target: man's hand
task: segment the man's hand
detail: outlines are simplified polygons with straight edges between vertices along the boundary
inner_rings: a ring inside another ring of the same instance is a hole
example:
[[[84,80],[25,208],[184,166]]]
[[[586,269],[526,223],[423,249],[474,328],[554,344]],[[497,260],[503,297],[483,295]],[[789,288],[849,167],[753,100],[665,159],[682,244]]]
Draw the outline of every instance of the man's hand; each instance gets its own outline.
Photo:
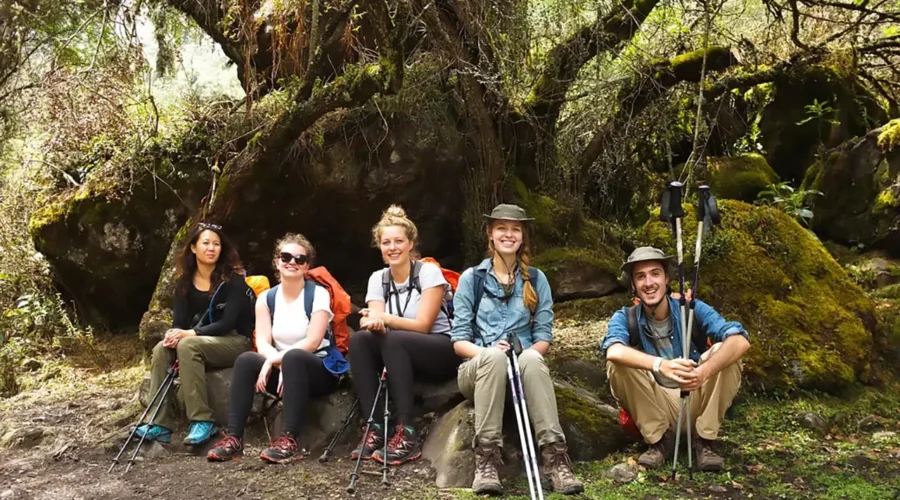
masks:
[[[702,364],[693,370],[694,380],[687,384],[681,386],[682,389],[686,391],[693,391],[699,389],[706,381],[709,377],[708,372]]]
[[[499,349],[501,352],[506,353],[511,349],[511,345],[506,341],[504,340],[500,340],[492,347]]]
[[[700,386],[697,382],[698,377],[696,369],[697,364],[693,360],[681,358],[676,359],[664,360],[660,366],[660,372],[666,377],[674,381],[684,390],[691,390]]]

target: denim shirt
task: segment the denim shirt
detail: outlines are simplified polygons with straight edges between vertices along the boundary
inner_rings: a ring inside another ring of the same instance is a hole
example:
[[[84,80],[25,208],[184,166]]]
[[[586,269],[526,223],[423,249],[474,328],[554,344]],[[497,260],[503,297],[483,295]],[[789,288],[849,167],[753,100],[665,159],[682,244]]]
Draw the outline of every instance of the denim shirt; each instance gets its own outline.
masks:
[[[733,335],[743,335],[749,342],[749,335],[739,322],[727,321],[711,306],[697,299],[695,306],[693,332],[695,339],[698,327],[714,343],[721,342]],[[613,315],[608,327],[608,332],[601,345],[601,352],[605,358],[608,348],[614,344],[619,343],[629,346],[629,335],[627,323],[627,307],[623,307]],[[683,351],[679,301],[667,296],[673,324],[672,345],[676,356],[680,357]],[[653,342],[649,335],[649,326],[642,307],[638,307],[637,312],[641,343],[641,350],[646,353],[655,353]],[[701,350],[692,342],[690,356],[695,361],[699,362]],[[705,350],[706,346],[702,345],[701,349]],[[690,313],[688,308],[685,313]]]
[[[492,269],[492,259],[485,259],[476,267],[467,269],[460,278],[454,299],[454,315],[451,336],[451,341],[470,341],[479,346],[493,347],[499,340],[505,340],[509,332],[514,332],[520,340],[523,348],[527,348],[539,341],[546,341],[552,343],[553,302],[549,283],[545,275],[538,269],[529,266],[530,275],[536,276],[535,284],[538,301],[533,318],[531,312],[523,303],[524,283],[520,269],[516,270],[514,290],[511,296],[505,301],[501,299],[504,295],[503,289]],[[487,270],[484,282],[485,290],[478,308],[477,317],[473,323],[473,305],[475,297],[475,283],[474,268]]]

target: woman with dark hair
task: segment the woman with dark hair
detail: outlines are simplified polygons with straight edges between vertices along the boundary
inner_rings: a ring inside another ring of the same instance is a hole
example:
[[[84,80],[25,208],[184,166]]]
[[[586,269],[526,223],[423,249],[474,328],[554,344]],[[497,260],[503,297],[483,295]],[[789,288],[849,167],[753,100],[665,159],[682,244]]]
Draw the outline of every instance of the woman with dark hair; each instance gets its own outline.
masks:
[[[475,494],[498,494],[503,491],[497,471],[501,456],[503,415],[507,389],[507,352],[511,347],[510,341],[514,334],[524,349],[518,357],[528,410],[542,455],[541,479],[555,491],[566,494],[583,492],[583,486],[573,473],[564,434],[559,421],[553,383],[545,359],[552,342],[553,302],[549,282],[542,271],[529,266],[531,252],[526,224],[533,220],[527,217],[523,209],[515,205],[498,205],[487,218],[488,258],[461,275],[454,301],[454,316],[451,339],[456,353],[467,360],[459,368],[457,379],[461,393],[475,404],[475,433],[474,442],[476,469],[472,488]]]
[[[166,377],[168,370],[177,359],[179,367],[180,388],[190,425],[188,436],[182,441],[186,445],[196,445],[206,442],[218,431],[207,399],[206,368],[218,369],[231,367],[238,356],[252,348],[253,317],[252,292],[242,277],[243,271],[236,249],[224,235],[220,225],[200,223],[178,258],[173,308],[173,325],[153,350],[151,365],[151,395],[155,393]],[[146,439],[167,442],[171,441],[173,422],[170,405],[163,404],[153,425],[142,425],[137,430],[138,438],[146,434]]]
[[[326,288],[306,279],[307,273],[313,265],[315,250],[307,238],[299,234],[288,234],[277,242],[274,262],[280,284],[258,298],[256,304],[256,343],[258,352],[247,352],[240,355],[235,363],[229,402],[229,420],[226,435],[207,454],[208,461],[227,461],[242,457],[244,448],[242,437],[247,419],[250,414],[255,392],[277,394],[283,397],[283,420],[281,432],[260,455],[260,459],[270,463],[283,464],[303,459],[306,453],[298,444],[296,439],[311,397],[318,397],[332,392],[337,386],[339,375],[327,368],[324,361],[333,339],[328,333],[328,326],[334,316],[330,306],[330,296]]]

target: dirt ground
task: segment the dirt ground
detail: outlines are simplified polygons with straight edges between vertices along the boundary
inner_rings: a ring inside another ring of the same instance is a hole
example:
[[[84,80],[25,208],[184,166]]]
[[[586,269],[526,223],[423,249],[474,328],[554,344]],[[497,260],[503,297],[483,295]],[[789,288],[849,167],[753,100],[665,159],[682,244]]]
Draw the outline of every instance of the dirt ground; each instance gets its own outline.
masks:
[[[268,465],[256,458],[266,442],[265,435],[249,434],[245,459],[213,465],[180,444],[183,431],[167,446],[145,446],[146,452],[126,475],[123,466],[106,473],[124,434],[141,410],[136,390],[146,368],[127,344],[107,346],[106,353],[91,353],[92,359],[69,358],[42,362],[21,380],[22,393],[0,401],[0,499],[130,499],[163,498],[183,499],[281,499],[475,499],[469,490],[438,490],[434,485],[434,475],[426,459],[390,469],[390,487],[381,486],[380,465],[365,461],[355,497],[345,493],[353,463],[346,458],[350,446],[339,448],[330,462],[322,465],[315,460],[323,450],[313,450],[306,460],[287,465]],[[840,398],[801,394],[787,400],[744,394],[727,419],[720,448],[728,467],[723,473],[684,475],[670,482],[665,471],[644,471],[633,463],[642,448],[636,444],[597,462],[576,463],[576,471],[586,484],[585,499],[719,498],[900,500],[900,389],[893,387],[860,389],[860,393]],[[528,498],[524,478],[503,479],[510,498]],[[610,469],[616,464],[633,467],[633,479],[623,483],[609,476]],[[818,432],[803,424],[809,413],[819,414],[826,423]],[[560,495],[546,494],[548,500],[563,499]]]

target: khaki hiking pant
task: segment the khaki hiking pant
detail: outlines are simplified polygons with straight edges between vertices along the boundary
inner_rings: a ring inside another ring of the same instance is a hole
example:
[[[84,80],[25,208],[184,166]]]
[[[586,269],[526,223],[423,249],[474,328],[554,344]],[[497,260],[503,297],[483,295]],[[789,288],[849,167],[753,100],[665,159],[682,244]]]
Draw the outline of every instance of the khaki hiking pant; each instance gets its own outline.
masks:
[[[220,369],[232,367],[237,357],[242,353],[252,348],[251,340],[233,331],[223,336],[194,336],[182,338],[175,349],[165,347],[161,340],[153,350],[151,365],[151,397],[165,380],[168,370],[177,358],[179,362],[179,384],[187,415],[190,421],[215,421],[214,416],[208,404],[205,372],[207,368]],[[154,423],[170,430],[174,428],[171,404],[163,404]],[[174,391],[170,390],[168,400],[174,397]]]
[[[636,424],[646,443],[653,444],[660,440],[668,429],[676,430],[677,417],[680,406],[680,390],[666,388],[659,385],[649,371],[620,366],[612,362],[607,362],[607,371],[612,393],[620,406],[626,410]],[[691,404],[692,429],[703,439],[716,440],[725,414],[737,393],[741,383],[741,363],[737,362],[727,367],[704,383],[698,390],[692,391],[690,400]],[[713,353],[721,347],[721,343],[716,343],[701,356],[701,364]]]
[[[503,416],[508,389],[507,355],[498,349],[490,348],[482,351],[475,357],[463,363],[458,369],[458,383],[461,393],[468,399],[474,402],[475,412],[475,435],[473,446],[484,444],[503,446],[502,432]],[[518,358],[522,382],[525,393],[527,408],[539,447],[556,442],[565,443],[565,437],[559,422],[554,389],[549,370],[542,355],[533,349],[525,349]]]

